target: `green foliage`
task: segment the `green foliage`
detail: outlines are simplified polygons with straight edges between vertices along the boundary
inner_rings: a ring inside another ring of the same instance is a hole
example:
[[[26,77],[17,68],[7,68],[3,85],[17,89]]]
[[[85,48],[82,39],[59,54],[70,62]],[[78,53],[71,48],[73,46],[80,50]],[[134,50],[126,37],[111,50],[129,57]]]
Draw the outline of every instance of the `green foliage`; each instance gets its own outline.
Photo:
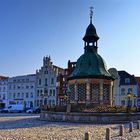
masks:
[[[84,105],[72,105],[72,110],[70,111],[75,112],[126,112],[126,107],[122,106],[116,106],[104,105],[92,106],[94,105],[87,106],[83,104]]]
[[[85,104],[77,104],[79,105],[72,104],[71,107],[71,112],[90,112],[88,113],[95,112],[108,112],[112,113],[112,112],[116,113],[114,112],[118,113],[116,112],[120,113],[119,112],[121,113],[126,112],[128,108],[125,106],[118,106],[102,105],[90,105],[86,106]],[[62,112],[66,112],[66,110],[67,106],[50,106],[44,105],[43,107],[42,105],[42,110],[49,111]],[[132,112],[136,112],[136,107],[133,107],[129,108],[129,111]]]

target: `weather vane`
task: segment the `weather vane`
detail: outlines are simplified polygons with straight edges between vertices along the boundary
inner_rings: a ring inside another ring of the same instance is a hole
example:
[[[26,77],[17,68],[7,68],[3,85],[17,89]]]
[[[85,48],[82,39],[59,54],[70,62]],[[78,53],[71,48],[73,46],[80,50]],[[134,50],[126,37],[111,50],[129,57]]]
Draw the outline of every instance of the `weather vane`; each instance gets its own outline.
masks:
[[[93,10],[95,8],[91,7],[90,8],[90,23],[92,23]]]

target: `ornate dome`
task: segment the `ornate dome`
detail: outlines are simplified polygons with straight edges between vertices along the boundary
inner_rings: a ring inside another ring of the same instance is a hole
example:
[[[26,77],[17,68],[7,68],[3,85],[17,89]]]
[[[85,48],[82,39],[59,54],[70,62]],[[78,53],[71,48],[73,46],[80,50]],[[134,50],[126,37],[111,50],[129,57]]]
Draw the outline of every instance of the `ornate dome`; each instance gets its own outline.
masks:
[[[85,53],[81,56],[80,57],[77,61],[75,69],[73,71],[69,77],[69,79],[86,78],[99,78],[112,79],[111,75],[110,74],[107,70],[105,62],[102,57],[95,52],[89,52]]]

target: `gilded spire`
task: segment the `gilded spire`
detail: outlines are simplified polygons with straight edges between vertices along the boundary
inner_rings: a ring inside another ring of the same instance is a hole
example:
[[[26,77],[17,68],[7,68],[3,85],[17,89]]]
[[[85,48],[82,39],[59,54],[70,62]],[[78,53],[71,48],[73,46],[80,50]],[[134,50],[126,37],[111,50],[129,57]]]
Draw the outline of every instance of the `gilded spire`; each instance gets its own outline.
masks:
[[[93,10],[95,8],[91,7],[90,8],[90,23],[92,23]]]

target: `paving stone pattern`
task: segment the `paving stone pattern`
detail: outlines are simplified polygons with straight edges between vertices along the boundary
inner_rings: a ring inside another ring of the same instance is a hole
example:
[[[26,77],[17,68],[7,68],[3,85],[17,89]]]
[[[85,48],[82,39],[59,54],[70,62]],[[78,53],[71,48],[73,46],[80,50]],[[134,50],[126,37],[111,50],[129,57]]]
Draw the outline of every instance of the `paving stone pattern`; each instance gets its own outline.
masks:
[[[104,125],[100,125],[71,123],[67,123],[40,121],[39,119],[39,115],[18,114],[0,114],[0,140],[84,140],[84,136],[85,132],[90,132],[93,140],[105,140],[105,132],[106,128],[111,128],[112,138],[114,140],[127,140],[125,139],[132,140],[139,140],[138,135],[140,136],[140,130],[136,130],[136,131],[131,133],[127,133],[122,137],[118,137],[119,131],[118,132],[119,124]],[[128,124],[124,125],[127,129],[128,125]]]

